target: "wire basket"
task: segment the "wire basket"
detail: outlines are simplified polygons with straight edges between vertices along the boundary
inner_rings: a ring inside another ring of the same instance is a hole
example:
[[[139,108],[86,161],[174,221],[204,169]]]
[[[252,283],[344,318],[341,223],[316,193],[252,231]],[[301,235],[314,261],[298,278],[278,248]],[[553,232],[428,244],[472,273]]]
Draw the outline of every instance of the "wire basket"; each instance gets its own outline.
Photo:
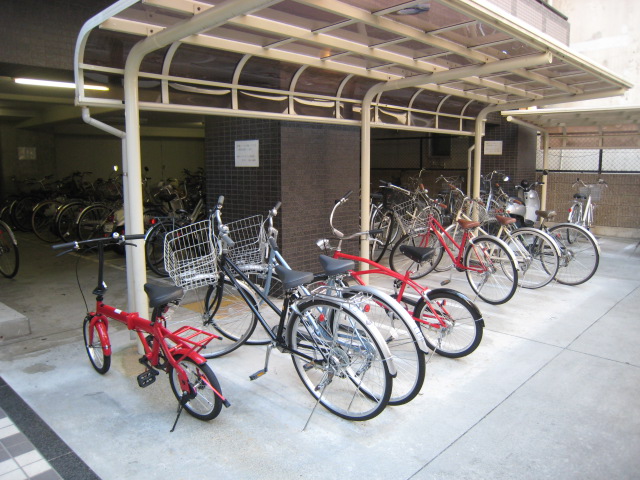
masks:
[[[591,202],[599,202],[603,191],[605,187],[605,184],[601,184],[590,184],[583,186],[579,187],[579,193],[587,196],[591,195]]]
[[[472,220],[480,222],[481,224],[485,224],[491,222],[495,222],[496,220],[495,216],[497,212],[495,210],[491,210],[487,211],[486,206],[482,203],[474,200],[470,200],[465,202],[462,208],[464,209],[463,212],[466,217]]]
[[[171,278],[176,285],[188,290],[211,284],[217,279],[217,252],[212,231],[212,226],[210,220],[204,220],[174,230],[166,234],[164,244],[164,254],[165,268]]]
[[[263,263],[266,255],[266,234],[263,227],[264,223],[262,215],[256,215],[247,218],[228,223],[229,235],[234,242],[234,246],[229,249],[227,256],[232,262],[239,266],[255,265]]]
[[[402,222],[402,226],[405,232],[411,232],[421,228],[426,228],[426,225],[428,217],[428,213],[424,207],[424,206],[414,199],[412,199],[407,201],[393,205],[392,208]]]

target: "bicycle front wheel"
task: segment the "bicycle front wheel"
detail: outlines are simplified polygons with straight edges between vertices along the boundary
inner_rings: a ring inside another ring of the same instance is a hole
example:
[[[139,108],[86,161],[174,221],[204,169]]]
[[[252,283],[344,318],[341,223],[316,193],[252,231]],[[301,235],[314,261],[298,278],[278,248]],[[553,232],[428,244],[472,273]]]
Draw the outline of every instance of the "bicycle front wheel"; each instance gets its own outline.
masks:
[[[572,224],[560,224],[552,227],[547,231],[556,242],[560,250],[560,266],[556,275],[556,280],[560,283],[568,285],[579,285],[589,280],[595,273],[599,265],[599,248],[596,240],[590,232],[583,228]]]
[[[504,240],[514,253],[520,269],[520,286],[531,289],[536,289],[545,286],[555,278],[560,264],[558,250],[553,239],[543,232],[532,228],[525,228],[515,230],[511,233],[510,238]]]
[[[459,358],[471,354],[479,345],[483,335],[484,322],[479,310],[472,301],[457,291],[448,289],[437,289],[427,292],[428,302],[423,298],[416,305],[413,316],[416,318],[426,342],[430,349],[439,355],[450,358]]]
[[[111,234],[111,231],[107,232],[105,228],[108,216],[111,214],[112,210],[108,207],[104,205],[99,205],[95,204],[86,208],[79,214],[77,227],[78,229],[77,233],[80,240],[87,240],[104,236],[105,233]]]
[[[391,212],[384,212],[380,209],[376,209],[371,218],[370,227],[371,230],[382,230],[381,233],[371,234],[372,239],[370,246],[370,258],[375,262],[379,262],[388,248],[392,237],[393,237],[396,230],[395,220]]]
[[[181,368],[186,372],[191,392],[186,392],[188,400],[184,403],[184,407],[187,412],[194,417],[201,420],[210,420],[216,418],[220,413],[222,406],[222,402],[219,396],[215,393],[214,389],[221,394],[221,389],[218,380],[208,364],[204,363],[199,365],[188,356],[178,362]],[[170,384],[173,392],[178,401],[181,401],[183,394],[177,371],[171,366],[168,371]]]
[[[164,241],[167,233],[173,224],[168,225],[162,222],[153,226],[149,231],[145,240],[145,257],[147,266],[155,273],[162,277],[168,277],[169,275],[165,268],[164,261]]]
[[[95,324],[91,324],[93,317],[86,317],[83,323],[83,334],[86,350],[91,363],[94,369],[100,374],[104,374],[109,370],[111,363],[111,356],[104,353],[104,347],[97,328]]]
[[[392,389],[392,379],[383,348],[378,340],[379,336],[374,333],[359,316],[344,308],[344,304],[326,299],[315,298],[297,305],[299,313],[293,313],[289,319],[287,331],[287,343],[292,352],[292,359],[297,373],[310,394],[329,411],[342,418],[357,421],[363,421],[373,418],[382,412],[388,403]]]
[[[488,236],[474,238],[467,247],[464,256],[464,266],[468,282],[475,293],[486,302],[492,304],[503,304],[510,300],[515,293],[518,285],[518,272],[516,264],[509,252],[509,247],[497,238]]]
[[[19,266],[19,255],[17,243],[13,234],[9,226],[0,220],[0,273],[7,278],[12,278],[17,274]]]

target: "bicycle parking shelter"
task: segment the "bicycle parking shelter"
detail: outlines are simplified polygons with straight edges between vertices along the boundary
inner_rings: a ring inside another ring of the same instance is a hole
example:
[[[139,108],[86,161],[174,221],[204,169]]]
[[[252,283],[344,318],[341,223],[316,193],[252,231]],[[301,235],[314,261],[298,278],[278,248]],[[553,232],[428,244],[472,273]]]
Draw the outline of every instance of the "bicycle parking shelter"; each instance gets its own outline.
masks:
[[[367,230],[370,186],[370,128],[388,128],[475,137],[472,194],[479,194],[483,123],[489,113],[592,99],[623,94],[632,84],[581,56],[553,38],[521,23],[518,19],[484,0],[381,1],[377,0],[121,0],[86,22],[78,37],[75,51],[76,104],[82,107],[84,121],[122,139],[126,223],[129,232],[139,232],[143,229],[140,146],[140,111],[244,117],[350,125],[361,128],[361,206],[362,230]],[[146,311],[146,299],[142,287],[146,280],[144,248],[131,249],[126,257],[130,310]],[[123,109],[126,127],[122,131],[95,118],[97,112]],[[111,87],[107,93],[87,89],[87,84],[108,81]],[[256,78],[273,78],[273,85],[266,87],[251,82]],[[360,250],[365,257],[369,249],[363,240]]]

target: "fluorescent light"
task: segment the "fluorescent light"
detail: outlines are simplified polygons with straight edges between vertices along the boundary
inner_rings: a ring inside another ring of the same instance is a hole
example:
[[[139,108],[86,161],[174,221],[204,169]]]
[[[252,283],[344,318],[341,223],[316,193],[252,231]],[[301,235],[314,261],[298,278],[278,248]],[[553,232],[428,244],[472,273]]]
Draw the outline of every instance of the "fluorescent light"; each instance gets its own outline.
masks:
[[[19,78],[14,78],[15,83],[28,85],[41,86],[61,88],[75,89],[77,84],[69,82],[63,82],[44,80],[39,79]],[[109,91],[109,88],[105,86],[93,85],[85,85],[84,88],[88,90],[92,90]]]

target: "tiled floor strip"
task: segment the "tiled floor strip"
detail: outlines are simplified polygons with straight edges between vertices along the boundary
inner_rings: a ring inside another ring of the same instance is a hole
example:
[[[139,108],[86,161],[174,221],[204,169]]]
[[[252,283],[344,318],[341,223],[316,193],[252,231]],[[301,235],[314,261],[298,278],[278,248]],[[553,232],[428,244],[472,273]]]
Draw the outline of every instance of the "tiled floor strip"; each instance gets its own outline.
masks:
[[[22,480],[26,479],[41,480],[100,480],[93,471],[83,462],[13,390],[0,376],[0,480]]]

